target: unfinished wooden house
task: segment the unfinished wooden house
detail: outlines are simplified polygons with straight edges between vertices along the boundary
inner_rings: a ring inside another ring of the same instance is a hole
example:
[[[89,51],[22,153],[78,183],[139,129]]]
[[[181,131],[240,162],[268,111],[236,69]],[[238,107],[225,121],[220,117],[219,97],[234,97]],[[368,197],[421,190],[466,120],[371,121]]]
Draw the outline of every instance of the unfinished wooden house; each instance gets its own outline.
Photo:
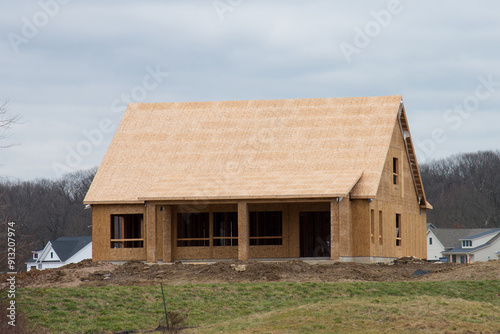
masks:
[[[93,233],[93,259],[101,261],[141,260],[148,262],[186,260],[219,259],[299,258],[320,257],[345,261],[379,262],[405,256],[426,257],[426,210],[432,209],[426,199],[401,96],[380,97],[186,103],[130,104],[119,126],[85,199],[85,203],[92,205]]]

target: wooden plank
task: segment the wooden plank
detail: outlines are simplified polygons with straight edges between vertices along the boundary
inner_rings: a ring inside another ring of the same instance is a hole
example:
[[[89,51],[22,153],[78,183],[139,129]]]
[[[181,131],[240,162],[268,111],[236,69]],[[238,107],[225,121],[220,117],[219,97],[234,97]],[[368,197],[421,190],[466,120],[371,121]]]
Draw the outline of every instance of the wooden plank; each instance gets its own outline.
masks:
[[[147,203],[146,208],[146,262],[156,262],[156,205]]]
[[[163,218],[162,216],[163,224],[163,262],[172,262],[172,206],[166,204],[163,208]]]
[[[177,238],[177,241],[210,241],[210,238]]]
[[[159,205],[156,205],[156,247],[157,261],[163,261],[163,206]]]
[[[242,261],[248,261],[249,257],[249,215],[248,204],[245,202],[239,202],[238,205],[238,259]]]
[[[251,240],[266,239],[281,239],[284,237],[282,236],[264,236],[260,237],[252,237],[248,238]]]

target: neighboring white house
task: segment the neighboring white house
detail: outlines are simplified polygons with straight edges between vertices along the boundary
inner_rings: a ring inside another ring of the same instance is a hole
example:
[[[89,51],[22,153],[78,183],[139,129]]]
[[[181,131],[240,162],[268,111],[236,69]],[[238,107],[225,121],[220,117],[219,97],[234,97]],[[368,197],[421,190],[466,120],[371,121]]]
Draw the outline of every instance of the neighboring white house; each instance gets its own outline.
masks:
[[[449,262],[472,263],[472,262],[481,261],[495,260],[499,258],[498,252],[500,251],[500,229],[466,229],[436,228],[433,224],[428,224],[427,235],[427,260],[432,261],[437,261],[443,257],[447,257]]]
[[[436,228],[433,224],[427,223],[427,261],[437,261],[444,256],[442,253],[457,247],[461,244],[461,239],[471,235],[477,234],[491,230],[492,229],[466,229],[444,228]]]
[[[442,253],[448,258],[450,262],[471,263],[479,261],[486,261],[499,259],[496,254],[500,249],[500,229],[493,229],[463,238],[460,239],[461,244],[457,247]]]
[[[33,257],[26,262],[27,270],[36,269],[40,270],[60,267],[70,263],[77,263],[85,259],[92,259],[92,236],[82,236],[80,237],[61,237],[53,241],[49,241],[45,247],[41,250],[33,251]]]

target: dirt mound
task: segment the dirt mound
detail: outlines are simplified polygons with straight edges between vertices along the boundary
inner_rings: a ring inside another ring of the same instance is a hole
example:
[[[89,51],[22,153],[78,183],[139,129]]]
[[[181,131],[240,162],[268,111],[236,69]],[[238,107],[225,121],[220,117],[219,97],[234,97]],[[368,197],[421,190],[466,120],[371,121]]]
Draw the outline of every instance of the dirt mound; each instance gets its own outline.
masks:
[[[428,262],[422,259],[410,256],[411,257],[404,257],[397,259],[393,261],[393,264],[423,264]]]
[[[473,281],[471,280],[500,280],[500,259],[495,261],[481,262],[471,263],[473,264],[457,265],[452,271],[442,271],[436,272],[423,278],[425,280],[441,281],[454,280]]]
[[[63,269],[77,269],[89,267],[95,267],[99,266],[100,263],[98,262],[94,262],[90,259],[85,259],[80,262],[76,263],[71,263],[60,268]]]
[[[389,264],[367,264],[332,262],[327,261],[317,264],[310,264],[300,260],[276,262],[260,261],[241,262],[237,261],[220,261],[213,264],[183,264],[179,262],[174,264],[148,264],[138,261],[132,261],[119,265],[103,262],[94,262],[87,260],[59,268],[40,271],[35,270],[25,273],[19,273],[17,277],[17,284],[21,287],[62,287],[85,286],[122,285],[152,285],[161,282],[168,284],[242,282],[342,282],[365,281],[390,281],[437,280],[441,281],[454,280],[469,280],[500,279],[500,261],[493,261],[463,265],[452,263],[434,264],[414,258],[401,258]]]
[[[71,264],[58,268],[52,269],[48,269],[40,271],[35,269],[28,272],[21,272],[16,275],[16,285],[20,287],[68,287],[79,286],[88,275],[100,270],[114,270],[116,266],[110,263],[100,262],[93,262],[90,260],[85,260],[75,264]],[[1,274],[0,280],[5,281]]]

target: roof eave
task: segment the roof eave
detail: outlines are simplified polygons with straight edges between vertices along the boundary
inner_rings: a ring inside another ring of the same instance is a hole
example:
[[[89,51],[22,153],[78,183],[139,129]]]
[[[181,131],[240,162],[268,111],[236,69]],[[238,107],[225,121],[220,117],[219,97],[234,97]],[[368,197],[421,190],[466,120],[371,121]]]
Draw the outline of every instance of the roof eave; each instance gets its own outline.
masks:
[[[350,193],[338,193],[334,194],[316,194],[294,195],[276,195],[254,196],[202,196],[180,197],[141,197],[138,199],[142,202],[159,201],[201,201],[199,200],[214,201],[227,200],[232,201],[261,200],[277,200],[312,199],[310,200],[319,199],[323,199],[323,200],[343,197],[347,197]]]
[[[83,204],[88,205],[115,205],[117,204],[124,205],[131,204],[129,205],[136,204],[144,204],[144,201],[142,201],[138,199],[139,200],[122,200],[124,201],[118,200],[106,200],[98,201],[96,200],[84,201]]]

